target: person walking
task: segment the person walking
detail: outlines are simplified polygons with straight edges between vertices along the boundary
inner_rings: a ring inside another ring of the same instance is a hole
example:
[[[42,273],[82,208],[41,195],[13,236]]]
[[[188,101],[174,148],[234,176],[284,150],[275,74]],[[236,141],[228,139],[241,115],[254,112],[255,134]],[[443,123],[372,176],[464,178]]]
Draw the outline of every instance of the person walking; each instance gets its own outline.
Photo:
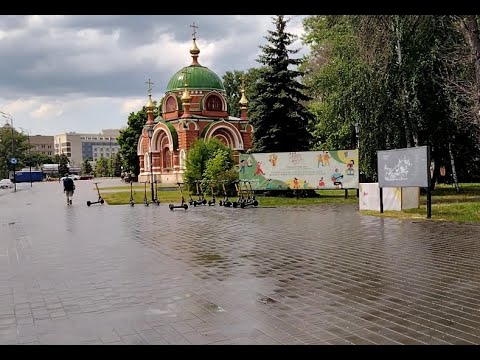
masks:
[[[73,179],[68,176],[68,174],[67,174],[63,181],[64,192],[66,195],[67,201],[67,205],[72,205],[72,198],[74,193],[75,187]]]

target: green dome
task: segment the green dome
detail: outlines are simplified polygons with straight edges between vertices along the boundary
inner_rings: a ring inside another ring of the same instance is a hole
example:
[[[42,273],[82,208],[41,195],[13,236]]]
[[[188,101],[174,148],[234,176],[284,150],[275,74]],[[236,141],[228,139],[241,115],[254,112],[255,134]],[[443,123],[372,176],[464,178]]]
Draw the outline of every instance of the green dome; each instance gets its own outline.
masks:
[[[215,90],[220,90],[225,91],[224,87],[220,78],[212,71],[206,67],[198,65],[194,65],[192,66],[188,66],[180,70],[172,76],[167,86],[166,92],[177,90],[184,90],[184,72],[187,68],[188,76],[188,89]]]

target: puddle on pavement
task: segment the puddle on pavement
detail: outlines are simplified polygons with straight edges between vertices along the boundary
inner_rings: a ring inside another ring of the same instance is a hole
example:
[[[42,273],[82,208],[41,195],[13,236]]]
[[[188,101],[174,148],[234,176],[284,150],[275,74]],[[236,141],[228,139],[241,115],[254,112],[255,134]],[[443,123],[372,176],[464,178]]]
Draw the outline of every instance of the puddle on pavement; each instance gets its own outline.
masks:
[[[214,312],[225,312],[225,310],[219,306],[213,303],[208,302],[206,305],[207,310]]]

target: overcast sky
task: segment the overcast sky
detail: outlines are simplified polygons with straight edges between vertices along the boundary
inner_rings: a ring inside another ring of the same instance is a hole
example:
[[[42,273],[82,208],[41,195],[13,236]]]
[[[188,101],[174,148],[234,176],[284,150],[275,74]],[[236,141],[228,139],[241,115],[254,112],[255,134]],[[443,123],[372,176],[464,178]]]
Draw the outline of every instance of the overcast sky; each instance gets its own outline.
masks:
[[[126,126],[129,113],[140,109],[147,99],[147,81],[150,77],[153,82],[153,96],[157,101],[162,97],[168,81],[173,74],[191,62],[189,51],[191,45],[192,21],[198,25],[197,44],[201,51],[199,61],[222,77],[225,72],[231,70],[244,70],[259,65],[255,60],[260,52],[259,46],[266,43],[264,37],[268,30],[273,30],[272,17],[264,15],[194,16],[127,16],[123,15],[109,16],[12,16],[0,15],[0,110],[12,114],[15,127],[22,127],[33,134],[52,135],[70,131],[95,133],[108,128],[118,128]],[[287,25],[287,31],[298,35],[302,34],[302,20],[305,16],[295,15]],[[308,50],[298,40],[292,48],[300,48],[299,57]],[[1,118],[1,126],[6,120]]]

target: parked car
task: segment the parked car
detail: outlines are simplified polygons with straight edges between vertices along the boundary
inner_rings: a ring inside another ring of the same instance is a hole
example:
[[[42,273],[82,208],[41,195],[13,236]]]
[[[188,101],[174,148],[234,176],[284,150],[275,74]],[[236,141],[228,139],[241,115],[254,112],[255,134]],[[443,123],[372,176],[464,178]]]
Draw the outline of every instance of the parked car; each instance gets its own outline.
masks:
[[[4,189],[13,188],[14,186],[13,182],[9,179],[4,179],[0,180],[0,189]]]
[[[79,180],[80,178],[80,176],[75,174],[71,174],[65,177],[63,177],[59,180],[63,181],[66,177],[68,177],[74,180]]]

